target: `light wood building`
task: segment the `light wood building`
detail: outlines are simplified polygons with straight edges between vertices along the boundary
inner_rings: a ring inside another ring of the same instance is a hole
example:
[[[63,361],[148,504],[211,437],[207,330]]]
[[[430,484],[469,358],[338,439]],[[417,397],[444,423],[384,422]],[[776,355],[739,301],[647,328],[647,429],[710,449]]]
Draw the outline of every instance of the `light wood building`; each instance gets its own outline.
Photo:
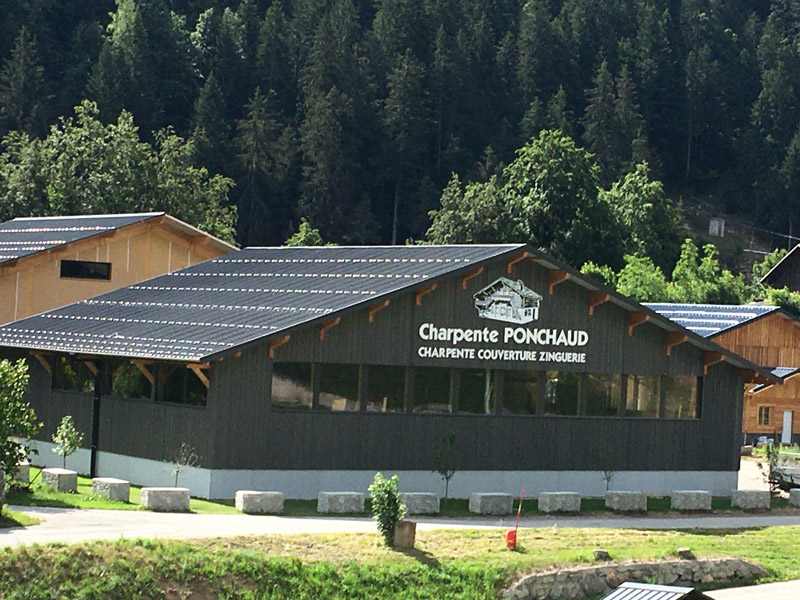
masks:
[[[733,306],[707,305],[649,304],[650,308],[756,364],[771,369],[775,375],[785,379],[782,385],[766,384],[748,385],[744,396],[742,425],[745,443],[750,443],[762,435],[785,443],[800,442],[800,376],[800,325],[800,320],[779,307],[760,305]]]
[[[19,218],[0,224],[0,323],[11,322],[124,287],[235,251],[235,247],[161,212],[136,214]]]

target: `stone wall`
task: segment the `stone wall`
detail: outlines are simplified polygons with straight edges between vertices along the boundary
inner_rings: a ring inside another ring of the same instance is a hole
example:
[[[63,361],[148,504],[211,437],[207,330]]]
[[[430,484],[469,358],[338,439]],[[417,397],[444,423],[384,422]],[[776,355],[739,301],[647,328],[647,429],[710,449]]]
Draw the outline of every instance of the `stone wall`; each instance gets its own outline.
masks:
[[[666,561],[613,564],[548,571],[530,574],[515,583],[503,593],[503,597],[515,600],[578,600],[607,593],[626,581],[642,582],[691,587],[701,583],[732,582],[755,579],[767,575],[766,570],[757,565],[738,559],[676,560]]]

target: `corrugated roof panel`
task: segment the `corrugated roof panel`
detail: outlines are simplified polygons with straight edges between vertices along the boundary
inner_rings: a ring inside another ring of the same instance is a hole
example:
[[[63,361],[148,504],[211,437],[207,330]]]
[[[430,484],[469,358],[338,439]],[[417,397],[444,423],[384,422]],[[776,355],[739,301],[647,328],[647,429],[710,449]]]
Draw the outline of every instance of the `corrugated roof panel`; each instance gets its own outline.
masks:
[[[752,305],[720,305],[698,304],[648,303],[643,304],[649,308],[659,314],[704,337],[711,337],[726,330],[763,316],[772,312],[780,310],[778,306]]]
[[[428,280],[513,251],[523,245],[332,247],[310,248],[250,248],[69,306],[0,327],[0,344],[12,347],[187,361],[197,361],[344,309],[368,302],[371,298],[418,286]]]
[[[682,600],[691,598],[697,600],[710,599],[706,596],[698,592],[691,588],[625,582],[605,596],[600,600]]]
[[[9,261],[76,241],[104,233],[164,215],[160,212],[131,214],[73,216],[63,217],[41,217],[17,218],[0,224],[0,263]]]

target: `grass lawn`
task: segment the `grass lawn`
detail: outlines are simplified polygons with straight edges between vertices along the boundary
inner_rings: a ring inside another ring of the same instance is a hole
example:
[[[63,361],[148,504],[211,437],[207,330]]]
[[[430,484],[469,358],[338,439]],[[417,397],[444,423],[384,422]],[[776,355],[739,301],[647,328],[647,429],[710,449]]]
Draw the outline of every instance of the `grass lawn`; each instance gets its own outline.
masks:
[[[770,570],[770,580],[800,578],[800,526],[730,531],[650,531],[599,529],[540,529],[520,531],[518,551],[506,550],[500,530],[419,532],[416,550],[400,552],[385,547],[377,534],[342,534],[254,537],[192,542],[139,540],[39,546],[0,550],[0,598],[31,600],[67,597],[96,598],[157,598],[326,599],[446,599],[485,600],[498,598],[498,592],[520,573],[561,566],[593,563],[592,549],[604,547],[617,560],[672,557],[678,547],[690,547],[698,557],[739,556],[756,562]]]
[[[15,527],[21,527],[38,524],[40,521],[35,518],[25,514],[8,510],[7,506],[3,508],[0,514],[0,529]]]

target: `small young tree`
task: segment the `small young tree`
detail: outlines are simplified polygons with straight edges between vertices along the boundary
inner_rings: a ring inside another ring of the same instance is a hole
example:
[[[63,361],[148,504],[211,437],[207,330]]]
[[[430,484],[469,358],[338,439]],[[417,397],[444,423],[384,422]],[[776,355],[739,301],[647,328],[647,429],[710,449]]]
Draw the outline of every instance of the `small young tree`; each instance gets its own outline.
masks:
[[[76,429],[71,415],[65,415],[61,421],[52,439],[56,446],[53,450],[53,452],[63,457],[63,467],[66,468],[66,458],[78,451],[83,440],[84,435]]]
[[[456,436],[453,432],[445,434],[442,438],[440,447],[434,458],[434,472],[438,473],[445,482],[445,501],[449,496],[449,482],[457,470],[456,441]]]
[[[42,425],[37,422],[35,413],[28,402],[24,401],[24,396],[28,388],[28,368],[26,362],[22,359],[15,362],[0,359],[0,467],[7,476],[13,477],[17,473],[19,463],[28,459],[30,455],[37,453],[26,440],[21,442],[15,438],[28,440],[34,436]]]
[[[371,509],[373,518],[377,521],[378,528],[385,540],[387,545],[391,547],[394,545],[394,534],[395,524],[406,515],[406,507],[401,501],[398,486],[398,478],[396,474],[389,478],[384,477],[379,471],[375,476],[373,482],[369,487]]]
[[[173,467],[173,473],[175,476],[175,487],[178,486],[179,477],[181,472],[187,468],[194,467],[199,463],[199,456],[192,447],[185,442],[182,442],[177,452],[172,461]]]

